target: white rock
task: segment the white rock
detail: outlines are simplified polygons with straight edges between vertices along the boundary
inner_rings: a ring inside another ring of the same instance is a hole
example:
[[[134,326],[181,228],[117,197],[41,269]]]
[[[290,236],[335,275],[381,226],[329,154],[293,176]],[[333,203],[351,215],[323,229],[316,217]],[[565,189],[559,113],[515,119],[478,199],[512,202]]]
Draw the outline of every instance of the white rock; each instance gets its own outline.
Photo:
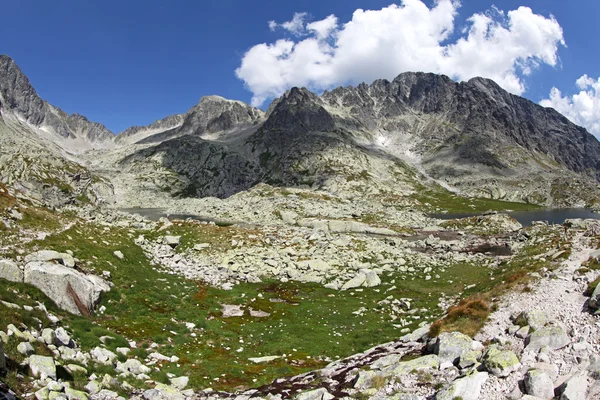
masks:
[[[73,292],[77,297],[79,302],[86,308],[88,312],[92,311],[98,302],[101,294],[110,290],[110,287],[106,281],[94,275],[86,275],[74,269],[55,264],[44,262],[31,262],[26,264],[24,274],[25,276],[24,281],[37,287],[49,297],[60,307],[74,314],[81,314],[80,310],[74,297]]]
[[[23,271],[19,268],[17,264],[10,260],[0,260],[0,279],[5,279],[12,282],[23,282]]]

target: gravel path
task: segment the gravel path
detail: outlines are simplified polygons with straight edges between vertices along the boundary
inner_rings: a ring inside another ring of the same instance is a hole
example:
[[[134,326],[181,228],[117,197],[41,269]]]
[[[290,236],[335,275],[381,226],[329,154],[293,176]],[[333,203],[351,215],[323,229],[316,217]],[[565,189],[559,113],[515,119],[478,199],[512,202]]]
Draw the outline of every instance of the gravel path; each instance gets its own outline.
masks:
[[[481,398],[493,400],[511,398],[510,393],[515,390],[527,371],[541,362],[557,366],[557,375],[554,381],[556,387],[571,376],[586,369],[592,360],[600,354],[600,319],[590,314],[586,304],[588,298],[583,295],[588,282],[596,278],[600,272],[593,271],[581,276],[575,272],[594,250],[586,246],[584,237],[578,236],[573,239],[572,255],[556,271],[548,273],[532,286],[532,292],[511,293],[503,298],[498,310],[491,315],[488,323],[475,339],[482,341],[499,341],[507,344],[520,356],[522,368],[504,380],[491,376],[483,387]],[[564,328],[571,338],[571,343],[562,348],[548,353],[548,358],[528,352],[523,352],[524,341],[506,332],[512,325],[511,316],[530,310],[543,311],[548,317],[549,321]],[[585,351],[579,351],[573,348],[574,343],[588,344]],[[589,393],[588,398],[600,398],[598,394]]]

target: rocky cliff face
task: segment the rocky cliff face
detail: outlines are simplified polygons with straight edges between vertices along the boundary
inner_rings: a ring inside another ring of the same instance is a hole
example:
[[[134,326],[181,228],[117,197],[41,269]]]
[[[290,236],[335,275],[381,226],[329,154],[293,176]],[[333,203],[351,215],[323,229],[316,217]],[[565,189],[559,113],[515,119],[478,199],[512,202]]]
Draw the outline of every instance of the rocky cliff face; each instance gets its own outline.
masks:
[[[51,105],[40,98],[25,75],[11,58],[5,55],[0,55],[0,113],[3,117],[14,116],[25,121],[34,127],[39,128],[54,135],[59,139],[81,139],[92,146],[96,143],[112,141],[114,135],[104,125],[90,121],[78,114],[69,115],[60,109]]]

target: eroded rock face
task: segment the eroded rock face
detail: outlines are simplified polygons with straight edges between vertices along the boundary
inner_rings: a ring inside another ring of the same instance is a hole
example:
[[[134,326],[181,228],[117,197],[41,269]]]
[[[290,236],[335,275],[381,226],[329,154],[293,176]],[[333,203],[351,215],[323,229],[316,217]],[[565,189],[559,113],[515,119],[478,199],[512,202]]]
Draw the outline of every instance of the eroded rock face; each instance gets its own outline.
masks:
[[[44,262],[31,262],[25,265],[24,274],[24,282],[34,285],[42,291],[60,307],[74,314],[84,314],[93,312],[100,299],[101,294],[110,290],[109,284],[99,277],[92,275],[86,275],[76,270],[61,265]]]

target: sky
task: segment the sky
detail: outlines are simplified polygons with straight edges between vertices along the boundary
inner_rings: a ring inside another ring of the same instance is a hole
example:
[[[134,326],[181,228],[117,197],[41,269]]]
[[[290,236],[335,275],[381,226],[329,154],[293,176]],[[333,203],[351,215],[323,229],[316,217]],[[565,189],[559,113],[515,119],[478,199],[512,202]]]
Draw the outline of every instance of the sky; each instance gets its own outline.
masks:
[[[92,1],[70,0],[20,0],[3,4],[0,28],[0,54],[10,55],[21,68],[42,98],[70,113],[76,112],[103,124],[116,133],[134,125],[146,125],[166,116],[187,111],[203,96],[216,94],[226,98],[240,100],[265,109],[272,100],[294,86],[304,86],[317,92],[336,87],[384,78],[390,80],[404,71],[421,71],[443,73],[458,81],[480,76],[491,78],[507,90],[543,105],[553,107],[600,138],[600,54],[598,48],[600,0],[411,0],[393,1],[367,0],[298,0],[294,1],[246,0],[195,1],[191,0],[114,0]]]

